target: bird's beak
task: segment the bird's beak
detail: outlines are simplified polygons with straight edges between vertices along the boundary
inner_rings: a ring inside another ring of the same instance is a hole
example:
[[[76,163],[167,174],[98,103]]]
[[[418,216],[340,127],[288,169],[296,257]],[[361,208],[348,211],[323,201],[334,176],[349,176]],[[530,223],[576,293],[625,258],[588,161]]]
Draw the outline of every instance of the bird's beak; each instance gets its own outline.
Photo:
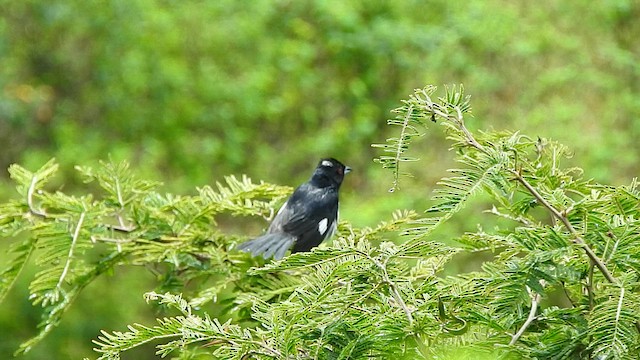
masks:
[[[351,172],[352,169],[350,167],[346,166],[344,170],[345,175],[346,174],[350,172]]]

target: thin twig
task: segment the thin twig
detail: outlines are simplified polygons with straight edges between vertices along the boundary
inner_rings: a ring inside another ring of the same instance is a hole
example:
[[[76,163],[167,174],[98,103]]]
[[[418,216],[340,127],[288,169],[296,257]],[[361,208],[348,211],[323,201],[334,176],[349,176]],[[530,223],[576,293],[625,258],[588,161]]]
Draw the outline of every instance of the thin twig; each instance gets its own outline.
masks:
[[[507,219],[518,222],[526,226],[533,226],[534,224],[529,220],[522,216],[515,217],[509,214],[507,214],[500,212],[494,205],[491,210],[485,210],[482,212],[488,213]]]
[[[124,208],[124,203],[121,191],[119,179],[116,175],[115,177],[116,193],[118,200],[118,202],[121,208]]]
[[[128,233],[129,233],[137,229],[133,226],[109,225],[107,224],[108,225],[104,225],[109,229],[117,232]]]
[[[484,148],[474,137],[469,130],[465,127],[464,119],[460,110],[458,107],[455,108],[456,112],[456,116],[447,112],[445,108],[439,109],[434,106],[432,112],[437,115],[456,124],[464,134],[467,140],[467,144],[472,146],[479,150],[484,152]]]
[[[403,310],[408,320],[410,327],[413,327],[414,323],[413,314],[403,299],[397,286],[391,279],[386,269],[386,261],[384,264],[380,262],[366,253],[358,250],[355,251],[360,254],[375,264],[382,272],[383,282],[387,284],[390,288],[394,299]],[[428,354],[428,350],[425,344],[425,342],[420,333],[416,332],[414,334],[418,350],[426,358]]]
[[[92,235],[90,238],[93,244],[94,243],[100,242],[111,243],[116,244],[116,248],[118,252],[122,252],[122,244],[127,243],[133,243],[136,241],[132,239],[119,239],[109,238],[94,236]]]
[[[413,317],[411,312],[402,298],[397,288],[394,283],[390,282],[390,280],[386,280],[385,282],[391,287],[395,300],[399,303],[400,306],[404,311],[407,317],[410,326],[413,326]],[[385,272],[386,274],[386,269]]]
[[[566,286],[564,281],[561,281],[562,288],[566,298],[567,298],[573,308],[577,307],[576,303],[575,302],[572,298]]]
[[[561,212],[543,198],[541,194],[525,179],[520,171],[512,169],[511,171],[515,176],[516,180],[522,184],[536,199],[540,203],[551,212],[553,218],[562,222],[566,229],[570,232],[574,239],[573,242],[582,247],[592,262],[600,270],[607,280],[611,283],[617,284],[617,280],[613,276],[606,267],[603,261],[599,259],[592,249],[588,245],[569,221],[566,215],[566,211]],[[467,142],[472,146],[481,151],[486,152],[483,146],[479,144],[465,126],[463,119],[457,119],[458,125],[467,138]]]
[[[456,121],[458,121],[460,128],[463,132],[467,138],[469,144],[479,150],[484,150],[483,146],[478,143],[471,133],[466,127],[462,118],[460,118]]]
[[[48,216],[45,211],[37,209],[34,203],[34,196],[38,179],[37,175],[34,175],[31,182],[27,192],[27,203],[30,213],[43,218],[47,218]],[[121,215],[116,215],[119,225],[112,225],[104,224],[107,228],[117,232],[129,233],[137,229],[133,226],[129,226],[125,225]],[[119,201],[122,201],[119,194]]]
[[[608,262],[613,258],[614,254],[616,251],[620,240],[612,233],[614,232],[609,231],[607,234],[607,235],[610,239],[615,240],[615,241],[611,250],[605,261]],[[607,241],[607,246],[608,248],[609,241]],[[604,252],[605,254],[606,252],[606,247]]]
[[[388,284],[392,291],[392,293],[396,301],[404,311],[408,320],[410,326],[413,326],[414,320],[411,311],[406,304],[401,296],[397,286],[390,278],[386,269],[386,266],[375,259],[371,258],[374,262],[382,271],[383,278],[384,282]]]
[[[33,196],[38,179],[36,174],[34,174],[30,185],[28,189],[27,196],[27,202],[29,209],[29,211],[33,214],[41,217],[45,217],[46,215],[43,211],[36,209],[34,204],[33,201]]]
[[[122,194],[119,178],[115,176],[116,193],[119,205],[120,205],[120,211],[116,212],[116,217],[118,221],[119,226],[114,225],[109,227],[113,230],[123,232],[130,232],[134,230],[134,228],[126,225],[124,220],[120,212],[125,210],[125,205],[124,200]]]
[[[586,287],[588,295],[589,301],[589,310],[593,310],[593,309],[595,305],[595,300],[593,282],[594,266],[593,262],[589,267],[587,278],[587,285]]]
[[[405,137],[406,130],[410,121],[413,110],[413,105],[410,105],[407,110],[407,113],[404,120],[401,131],[400,135],[398,138],[398,142],[397,149],[395,152],[395,157],[394,162],[396,165],[396,170],[393,185],[393,189],[395,190],[398,188],[399,178],[398,179],[399,174],[399,170],[401,159],[401,155],[404,147],[406,146],[404,141]]]
[[[512,340],[510,341],[509,345],[514,345],[524,333],[530,325],[536,318],[537,308],[541,298],[540,294],[536,293],[527,286],[527,289],[531,297],[531,307],[530,312],[526,320],[519,330],[518,330],[516,334],[512,336]]]
[[[603,261],[601,261],[569,221],[567,217],[567,211],[560,211],[554,207],[541,196],[536,190],[522,175],[520,171],[512,169],[511,171],[519,182],[544,206],[552,213],[552,221],[560,220],[574,238],[573,242],[582,247],[587,255],[590,259],[592,264],[596,266],[610,283],[617,284],[619,283],[615,277],[610,273]],[[486,149],[476,141],[472,134],[467,129],[462,118],[457,119],[453,119],[457,124],[467,138],[467,143],[482,152],[487,153]],[[592,277],[593,271],[591,271],[591,278],[588,285],[590,299],[590,306],[593,307],[593,298]],[[555,174],[556,162],[556,154],[554,151],[553,158],[552,174]],[[640,321],[635,322],[636,329],[640,332]]]
[[[387,284],[391,288],[393,297],[403,310],[406,315],[410,325],[412,326],[414,321],[410,310],[402,298],[396,284],[391,280],[386,269],[385,265],[365,252],[355,249],[356,252],[375,264],[382,272],[383,282]]]
[[[101,237],[95,236],[91,236],[91,241],[94,243],[98,242],[117,243],[131,243],[135,241],[136,240],[130,239],[120,239]]]
[[[625,291],[625,290],[624,286],[621,286],[620,289],[620,295],[616,311],[615,323],[614,328],[618,328],[619,325],[618,325],[620,318],[623,302]]]
[[[72,242],[70,246],[69,252],[67,256],[66,262],[56,287],[60,288],[64,279],[65,278],[71,263],[75,246],[79,237],[80,232],[86,213],[87,212],[82,212],[79,219],[77,224],[72,238]]]
[[[381,269],[383,273],[383,280],[389,285],[391,289],[395,299],[404,311],[406,315],[409,322],[410,327],[413,328],[414,321],[413,316],[411,311],[403,299],[396,284],[391,280],[387,272],[386,268],[386,264],[382,264],[378,262],[373,259]],[[428,355],[428,350],[426,346],[423,338],[419,332],[414,332],[415,340],[418,347],[419,352],[426,358]]]
[[[569,221],[565,213],[561,212],[548,202],[522,175],[519,171],[511,170],[511,171],[519,182],[535,197],[537,201],[550,211],[556,219],[560,220],[574,238],[573,242],[582,247],[590,259],[610,283],[617,284],[617,281],[609,271],[603,262],[588,245]]]

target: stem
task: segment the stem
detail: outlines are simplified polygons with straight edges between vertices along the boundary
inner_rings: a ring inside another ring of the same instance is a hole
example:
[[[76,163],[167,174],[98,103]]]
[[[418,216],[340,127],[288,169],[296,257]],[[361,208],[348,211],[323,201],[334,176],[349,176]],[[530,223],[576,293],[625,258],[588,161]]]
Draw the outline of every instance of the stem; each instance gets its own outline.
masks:
[[[469,144],[479,150],[484,150],[483,146],[478,143],[473,136],[469,130],[467,129],[461,116],[460,116],[458,120],[458,121],[460,128],[463,132],[467,138]]]
[[[397,286],[394,282],[392,282],[387,272],[386,268],[386,264],[382,264],[378,262],[374,259],[372,259],[381,269],[383,273],[383,279],[390,287],[392,291],[394,297],[400,306],[404,311],[409,323],[410,327],[413,328],[414,322],[413,316],[411,311],[401,296]],[[414,331],[415,340],[418,347],[419,352],[426,358],[428,357],[428,350],[425,345],[422,337],[420,333]]]
[[[582,247],[591,261],[590,277],[588,286],[590,307],[593,308],[594,297],[593,292],[593,266],[597,267],[608,281],[613,284],[619,284],[617,280],[609,271],[602,260],[601,261],[569,221],[566,215],[567,211],[565,210],[561,212],[544,199],[536,190],[522,175],[520,171],[514,170],[510,170],[515,176],[517,181],[521,183],[536,199],[540,203],[544,206],[551,212],[553,221],[560,220],[574,238],[573,242]],[[486,154],[487,152],[483,146],[479,144],[465,126],[463,118],[459,116],[458,119],[449,118],[457,124],[466,137],[469,145]],[[554,151],[553,158],[552,174],[555,174],[556,162],[556,154]],[[640,332],[640,321],[635,322],[636,329]],[[533,298],[532,303],[532,309],[534,304]],[[537,308],[537,301],[535,305]],[[527,322],[524,323],[528,326]]]
[[[363,256],[375,264],[382,272],[383,282],[387,284],[390,288],[393,296],[397,303],[404,311],[409,323],[410,327],[413,327],[414,321],[411,311],[403,299],[397,286],[390,278],[386,269],[386,262],[382,263],[368,254],[357,249],[356,252]],[[428,350],[421,335],[417,332],[414,332],[415,341],[418,347],[418,351],[426,358],[428,358]]]
[[[482,212],[488,213],[514,221],[521,223],[526,226],[531,226],[534,224],[529,220],[527,219],[522,216],[515,217],[509,214],[501,213],[494,205],[491,210],[485,210]]]
[[[105,226],[109,229],[118,232],[125,233],[129,233],[137,229],[135,228],[137,227],[130,226],[110,225],[106,224]],[[119,218],[120,218],[119,214],[118,217]]]
[[[405,146],[404,140],[407,127],[413,111],[413,105],[410,105],[407,111],[401,131],[401,133],[398,139],[398,143],[397,148],[395,152],[395,157],[394,162],[396,165],[396,169],[395,176],[392,189],[396,190],[398,189],[399,175],[399,171],[400,159],[403,149]]]
[[[370,258],[382,271],[383,281],[388,284],[392,291],[393,296],[396,301],[405,313],[408,320],[410,326],[413,326],[414,320],[412,314],[410,310],[402,298],[396,284],[391,280],[387,272],[385,264],[381,263],[375,259],[370,257]]]
[[[513,335],[512,339],[508,345],[514,345],[524,333],[531,323],[535,320],[537,311],[538,304],[541,300],[541,296],[533,291],[527,286],[527,289],[531,297],[531,307],[529,315],[524,323],[515,335]]]
[[[71,263],[75,246],[79,237],[80,232],[85,216],[86,212],[82,212],[79,219],[75,229],[69,251],[64,268],[57,284],[57,287],[60,288],[64,279],[65,278]]]
[[[515,170],[511,170],[511,171],[519,182],[535,197],[537,201],[550,211],[554,217],[562,222],[565,227],[569,230],[574,239],[573,242],[583,248],[587,255],[594,264],[601,272],[610,283],[617,284],[617,281],[609,271],[603,262],[588,245],[569,221],[565,213],[563,211],[562,213],[542,197],[540,193],[523,177],[521,173]]]
[[[356,252],[375,264],[382,272],[383,282],[387,284],[391,288],[393,297],[403,310],[406,315],[410,325],[412,326],[414,321],[410,310],[402,298],[398,289],[396,285],[390,278],[386,269],[385,265],[365,252],[355,249]]]
[[[587,285],[586,287],[588,295],[589,301],[589,310],[593,310],[594,306],[595,306],[594,293],[593,282],[594,264],[592,263],[589,268],[587,279]]]
[[[563,291],[565,295],[565,296],[568,300],[573,308],[577,307],[577,305],[576,303],[572,298],[566,286],[564,281],[561,282],[561,283]]]
[[[133,231],[135,228],[126,225],[122,216],[121,212],[125,210],[125,206],[120,185],[119,178],[115,177],[116,192],[119,205],[120,205],[120,211],[116,213],[116,217],[118,221],[119,225],[118,226],[114,225],[110,228],[115,231],[123,232],[127,233]]]
[[[27,196],[27,202],[29,209],[29,211],[33,214],[41,217],[45,217],[46,216],[44,212],[35,208],[33,201],[33,196],[37,182],[38,180],[37,175],[34,174],[30,185],[28,189]]]
[[[44,218],[48,218],[47,213],[41,210],[36,209],[33,198],[35,192],[38,179],[36,174],[34,175],[28,189],[27,196],[27,203],[30,213],[37,216]],[[137,228],[130,226],[126,226],[121,216],[118,213],[117,218],[119,225],[111,225],[105,224],[106,227],[116,232],[129,233],[135,230]],[[118,199],[122,204],[122,199],[119,190],[119,184],[118,186]]]
[[[569,221],[566,215],[566,211],[561,212],[547,201],[542,196],[522,175],[520,171],[514,170],[512,168],[511,172],[515,175],[517,181],[521,183],[536,199],[540,203],[551,212],[553,218],[562,222],[566,229],[570,232],[574,239],[573,242],[583,248],[587,255],[595,266],[601,271],[604,276],[610,283],[617,284],[617,280],[613,276],[606,267],[604,263],[594,252],[588,245]],[[481,151],[486,152],[483,146],[479,144],[465,126],[463,119],[456,119],[457,124],[465,135],[467,139],[468,144]]]
[[[116,191],[118,202],[121,208],[124,208],[124,203],[123,198],[121,193],[120,182],[119,184],[119,179],[116,175],[115,179]]]
[[[607,234],[607,236],[615,241],[611,250],[608,256],[607,257],[606,262],[609,262],[612,258],[617,249],[617,248],[619,244],[619,239],[612,233],[614,232],[609,231]]]
[[[619,321],[622,308],[625,290],[624,286],[623,288],[622,286],[620,290],[620,295],[616,312],[615,322],[615,326],[617,329]]]

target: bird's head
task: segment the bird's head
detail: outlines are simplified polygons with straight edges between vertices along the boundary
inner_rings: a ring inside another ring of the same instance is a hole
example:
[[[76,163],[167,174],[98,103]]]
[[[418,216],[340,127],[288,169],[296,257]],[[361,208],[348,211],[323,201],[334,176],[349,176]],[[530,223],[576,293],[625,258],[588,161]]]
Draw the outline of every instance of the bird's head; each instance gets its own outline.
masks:
[[[350,173],[351,168],[343,164],[339,161],[333,158],[320,159],[311,179],[312,183],[319,187],[323,187],[332,186],[339,187],[343,180],[346,173]]]

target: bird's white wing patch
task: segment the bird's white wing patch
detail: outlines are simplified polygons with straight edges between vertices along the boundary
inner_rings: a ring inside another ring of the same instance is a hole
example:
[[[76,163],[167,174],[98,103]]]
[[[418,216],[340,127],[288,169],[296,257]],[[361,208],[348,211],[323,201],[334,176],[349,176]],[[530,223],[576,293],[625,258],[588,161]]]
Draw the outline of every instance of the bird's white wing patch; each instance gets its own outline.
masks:
[[[331,227],[328,232],[326,236],[325,235],[325,239],[331,238],[336,231],[337,229],[337,222],[333,222],[335,223],[332,223]]]
[[[328,220],[327,218],[323,218],[318,224],[318,230],[321,235],[324,235],[326,232],[328,228]]]
[[[337,229],[337,225],[339,221],[339,209],[337,212],[337,216],[335,220],[331,225],[331,227],[328,232],[325,236],[325,239],[331,238],[336,231]]]
[[[279,215],[283,212],[287,205],[287,202],[285,202],[281,207],[277,213],[277,215]]]

